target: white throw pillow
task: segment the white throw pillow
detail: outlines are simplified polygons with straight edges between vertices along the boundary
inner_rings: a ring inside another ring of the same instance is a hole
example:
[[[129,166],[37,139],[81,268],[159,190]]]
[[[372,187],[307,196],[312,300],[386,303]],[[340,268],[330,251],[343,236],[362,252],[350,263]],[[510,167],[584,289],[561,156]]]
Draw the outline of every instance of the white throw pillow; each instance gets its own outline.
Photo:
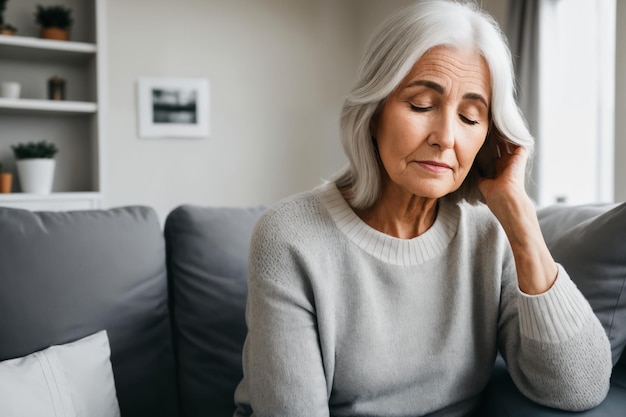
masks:
[[[99,332],[68,344],[50,347],[44,350],[23,357],[0,362],[0,417],[120,417],[110,358],[110,348],[106,331]]]

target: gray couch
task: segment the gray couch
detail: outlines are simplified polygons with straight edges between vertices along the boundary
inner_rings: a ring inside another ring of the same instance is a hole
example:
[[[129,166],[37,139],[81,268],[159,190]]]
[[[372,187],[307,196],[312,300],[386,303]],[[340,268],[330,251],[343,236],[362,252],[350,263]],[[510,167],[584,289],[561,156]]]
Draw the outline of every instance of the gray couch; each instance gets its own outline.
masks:
[[[21,357],[53,345],[65,344],[103,329],[107,330],[111,351],[111,362],[121,417],[144,416],[231,416],[233,411],[233,392],[242,374],[240,355],[245,334],[246,264],[249,238],[253,227],[264,208],[227,208],[182,206],[170,213],[162,230],[153,209],[146,207],[128,207],[105,210],[66,212],[31,212],[0,207],[0,361]],[[626,358],[619,362],[626,340],[626,210],[625,204],[606,206],[554,206],[539,211],[543,231],[555,257],[562,262],[588,298],[610,337],[616,365],[608,399],[596,408],[577,416],[626,416]],[[492,380],[485,392],[485,400],[479,416],[560,416],[566,413],[539,406],[525,399],[513,385],[502,362],[497,360]]]

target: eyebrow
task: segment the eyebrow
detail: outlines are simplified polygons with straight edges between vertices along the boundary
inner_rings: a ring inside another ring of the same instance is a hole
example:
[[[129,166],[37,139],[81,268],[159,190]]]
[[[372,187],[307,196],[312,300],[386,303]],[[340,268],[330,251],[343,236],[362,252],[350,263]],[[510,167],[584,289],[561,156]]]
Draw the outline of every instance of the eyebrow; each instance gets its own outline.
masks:
[[[440,94],[444,94],[445,90],[444,87],[439,84],[432,81],[424,80],[415,80],[408,84],[405,88],[409,88],[417,86],[423,86],[433,90]],[[463,99],[476,100],[482,102],[486,108],[489,108],[487,101],[481,94],[477,93],[470,93],[463,94]]]

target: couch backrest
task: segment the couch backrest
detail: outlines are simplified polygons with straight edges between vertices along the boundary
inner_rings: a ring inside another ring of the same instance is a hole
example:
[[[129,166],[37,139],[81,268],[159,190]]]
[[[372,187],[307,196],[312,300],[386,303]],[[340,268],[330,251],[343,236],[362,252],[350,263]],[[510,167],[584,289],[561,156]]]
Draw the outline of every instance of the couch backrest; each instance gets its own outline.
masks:
[[[246,334],[245,311],[247,292],[247,262],[252,229],[265,208],[218,208],[184,205],[171,212],[166,220],[164,231],[167,248],[167,262],[170,287],[170,300],[174,323],[174,338],[178,361],[178,379],[182,413],[183,417],[225,417],[234,415],[234,391],[242,376],[241,355]]]
[[[155,210],[144,207],[127,207],[118,209],[66,212],[34,212],[0,207],[0,360],[20,357],[53,345],[64,344],[104,329],[108,331],[117,396],[122,416],[174,416],[177,412],[174,360],[171,338],[171,327],[168,311],[165,260],[165,243]]]
[[[626,203],[618,204],[590,204],[573,206],[558,204],[540,209],[537,213],[544,238],[555,260],[563,265],[572,279],[589,302],[594,312],[602,324],[611,344],[613,364],[617,364],[626,346]]]

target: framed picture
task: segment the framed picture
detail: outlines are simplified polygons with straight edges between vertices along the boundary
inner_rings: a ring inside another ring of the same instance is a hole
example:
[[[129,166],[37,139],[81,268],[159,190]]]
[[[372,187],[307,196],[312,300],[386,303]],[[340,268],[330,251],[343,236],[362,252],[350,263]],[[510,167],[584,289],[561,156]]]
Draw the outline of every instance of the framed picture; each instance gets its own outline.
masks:
[[[143,138],[166,137],[209,137],[209,84],[207,79],[199,78],[145,77],[140,77],[138,83],[138,98],[139,136]]]

